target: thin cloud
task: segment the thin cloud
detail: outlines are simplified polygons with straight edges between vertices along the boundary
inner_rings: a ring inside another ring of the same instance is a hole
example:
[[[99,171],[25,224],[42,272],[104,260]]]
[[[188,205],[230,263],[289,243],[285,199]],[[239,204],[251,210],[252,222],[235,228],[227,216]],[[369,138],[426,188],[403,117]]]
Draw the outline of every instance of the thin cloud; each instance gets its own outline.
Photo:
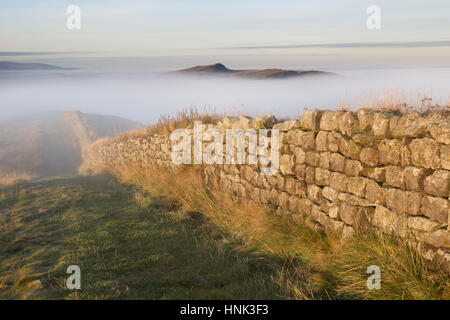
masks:
[[[0,51],[0,56],[40,56],[61,55],[68,55],[72,54],[89,53],[95,53],[93,52],[84,52],[76,51],[56,52],[49,52],[29,51]]]
[[[407,48],[430,47],[443,47],[450,46],[450,40],[446,41],[431,41],[409,42],[397,42],[375,43],[354,42],[350,43],[336,43],[314,44],[283,45],[275,45],[253,46],[237,46],[233,47],[221,48],[219,49],[228,49],[232,50],[245,49],[282,49],[305,48]]]

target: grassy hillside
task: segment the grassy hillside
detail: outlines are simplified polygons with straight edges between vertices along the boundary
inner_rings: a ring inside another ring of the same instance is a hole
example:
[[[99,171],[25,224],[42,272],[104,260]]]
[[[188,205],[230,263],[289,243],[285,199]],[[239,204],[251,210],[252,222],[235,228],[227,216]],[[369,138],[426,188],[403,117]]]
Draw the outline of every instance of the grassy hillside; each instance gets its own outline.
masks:
[[[101,137],[111,137],[123,132],[135,129],[140,126],[136,123],[122,118],[107,116],[85,114],[74,112],[47,112],[22,118],[7,122],[0,123],[0,178],[14,172],[20,174],[25,172],[31,175],[44,176],[67,174],[74,174],[82,163],[83,151],[87,145]]]
[[[131,184],[122,184],[109,175],[86,177],[64,178],[12,185],[0,189],[0,299],[44,299],[53,298],[76,299],[347,299],[450,299],[448,276],[435,269],[406,244],[390,238],[379,239],[368,234],[342,245],[291,221],[271,209],[240,202],[229,195],[209,191],[202,186],[197,172],[190,167],[174,176],[171,172],[128,168],[119,175]],[[382,290],[368,290],[366,286],[366,267],[373,264],[380,265],[382,273]],[[67,266],[74,264],[81,267],[82,290],[72,291],[65,288]]]
[[[201,298],[222,299],[250,299],[285,298],[288,293],[273,285],[272,279],[283,266],[275,262],[266,261],[260,256],[238,250],[233,242],[196,213],[180,211],[176,204],[159,195],[151,195],[136,187],[121,185],[110,176],[98,176],[86,178],[58,179],[5,187],[0,192],[0,299],[62,298],[66,299],[197,299]],[[66,289],[65,282],[67,278],[66,269],[71,263],[80,266],[82,275],[82,289],[77,292]]]

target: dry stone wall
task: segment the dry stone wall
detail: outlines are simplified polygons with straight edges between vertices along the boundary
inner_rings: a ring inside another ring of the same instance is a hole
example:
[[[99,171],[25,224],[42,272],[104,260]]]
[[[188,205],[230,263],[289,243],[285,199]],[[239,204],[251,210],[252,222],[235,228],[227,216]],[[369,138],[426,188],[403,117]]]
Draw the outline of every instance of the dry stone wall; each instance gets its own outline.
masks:
[[[242,197],[264,204],[276,206],[297,221],[302,221],[314,229],[322,231],[344,240],[358,233],[372,229],[410,239],[419,246],[423,254],[428,258],[443,261],[445,265],[450,266],[450,115],[448,111],[435,112],[424,115],[413,112],[402,115],[392,111],[377,111],[370,109],[361,109],[356,112],[334,111],[305,111],[301,119],[276,123],[274,117],[251,118],[226,118],[214,125],[205,125],[203,129],[239,129],[260,128],[278,129],[280,133],[280,167],[276,175],[268,176],[260,174],[261,164],[251,165],[203,165],[202,171],[206,183],[216,185],[225,190],[229,190]],[[176,167],[171,160],[171,149],[174,143],[166,136],[154,135],[107,143],[100,149],[103,165],[109,168],[134,163]]]

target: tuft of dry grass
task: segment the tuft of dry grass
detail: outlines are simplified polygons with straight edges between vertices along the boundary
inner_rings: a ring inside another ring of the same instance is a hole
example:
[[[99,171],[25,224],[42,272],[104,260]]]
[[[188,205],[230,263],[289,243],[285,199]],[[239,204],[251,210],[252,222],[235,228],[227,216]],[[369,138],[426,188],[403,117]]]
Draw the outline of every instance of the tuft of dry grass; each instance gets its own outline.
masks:
[[[155,134],[168,135],[175,130],[179,128],[192,128],[194,121],[202,121],[203,124],[213,124],[222,119],[226,115],[215,112],[213,109],[206,108],[200,111],[194,107],[190,107],[177,112],[175,115],[169,114],[162,114],[155,124],[142,130],[137,130],[125,133],[113,139],[113,141],[122,141],[127,139],[145,136],[151,136]]]
[[[338,105],[338,109],[345,110],[353,110],[359,108],[368,108],[398,111],[402,113],[406,113],[410,111],[416,111],[422,114],[437,111],[450,111],[450,100],[444,101],[446,99],[440,98],[434,98],[433,93],[429,90],[424,89],[418,92],[408,92],[403,89],[392,87],[380,89],[378,92],[369,92],[363,96],[348,98],[341,101]]]
[[[239,244],[238,250],[254,253],[261,259],[268,260],[279,264],[277,275],[272,278],[272,283],[288,294],[291,299],[450,299],[450,285],[448,281],[448,275],[439,270],[435,265],[427,261],[405,241],[386,236],[380,236],[372,233],[364,234],[344,243],[311,230],[301,223],[294,223],[291,219],[272,208],[239,199],[230,193],[224,193],[213,187],[207,187],[203,184],[199,167],[186,166],[175,172],[161,168],[140,168],[128,167],[119,169],[119,176],[123,181],[142,186],[152,194],[162,196],[169,202],[174,203],[182,211],[203,216],[233,242]],[[369,290],[366,285],[367,277],[366,270],[369,265],[378,265],[382,271],[382,290]]]

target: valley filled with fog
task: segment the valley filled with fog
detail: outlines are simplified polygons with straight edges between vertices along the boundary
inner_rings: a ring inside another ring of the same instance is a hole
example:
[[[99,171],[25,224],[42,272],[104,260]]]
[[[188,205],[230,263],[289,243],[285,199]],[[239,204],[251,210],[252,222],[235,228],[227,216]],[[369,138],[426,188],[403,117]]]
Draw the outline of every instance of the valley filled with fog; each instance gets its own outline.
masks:
[[[334,72],[336,76],[305,77],[275,80],[250,80],[234,78],[180,76],[164,72],[138,71],[106,71],[85,69],[53,71],[0,71],[0,90],[1,112],[0,121],[6,121],[29,114],[52,110],[77,110],[87,113],[115,115],[148,124],[155,122],[162,113],[173,113],[184,108],[195,107],[201,110],[205,108],[219,112],[237,113],[247,113],[251,115],[272,113],[279,118],[296,117],[302,113],[303,108],[335,108],[342,106],[358,108],[369,104],[373,98],[379,99],[396,100],[400,103],[403,98],[413,101],[426,97],[433,97],[433,103],[448,104],[450,97],[450,68],[399,69],[354,69],[318,70]]]

